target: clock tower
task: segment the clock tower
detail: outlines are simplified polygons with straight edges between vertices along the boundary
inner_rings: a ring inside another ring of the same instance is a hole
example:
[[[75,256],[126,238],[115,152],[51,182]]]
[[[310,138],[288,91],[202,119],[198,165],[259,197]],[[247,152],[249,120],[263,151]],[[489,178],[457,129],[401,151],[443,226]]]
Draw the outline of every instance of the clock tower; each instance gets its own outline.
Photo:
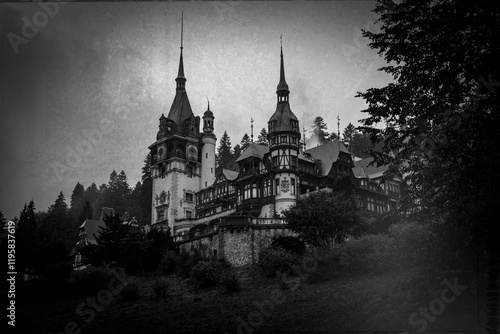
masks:
[[[182,23],[181,25],[181,41],[179,67],[176,82],[176,93],[167,117],[162,114],[159,120],[159,128],[155,142],[149,147],[151,156],[151,170],[153,183],[152,210],[152,225],[161,224],[175,232],[176,220],[195,218],[195,193],[200,190],[201,176],[201,149],[202,143],[200,129],[200,117],[195,117],[191,108],[185,87],[186,79],[184,75],[182,36]]]

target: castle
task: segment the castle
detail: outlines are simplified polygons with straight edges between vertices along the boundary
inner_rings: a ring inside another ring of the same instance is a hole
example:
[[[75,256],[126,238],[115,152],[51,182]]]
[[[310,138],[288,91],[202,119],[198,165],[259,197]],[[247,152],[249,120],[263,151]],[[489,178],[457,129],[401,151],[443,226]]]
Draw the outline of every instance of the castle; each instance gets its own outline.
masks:
[[[159,120],[159,129],[154,143],[149,146],[151,159],[150,164],[153,183],[152,198],[152,227],[169,228],[178,241],[198,226],[212,226],[217,222],[232,220],[234,225],[244,217],[243,225],[262,224],[266,220],[276,225],[283,210],[294,204],[298,197],[331,186],[333,180],[347,175],[358,181],[359,188],[365,191],[360,204],[375,212],[385,212],[393,209],[397,200],[395,184],[390,196],[384,185],[379,184],[384,168],[372,168],[362,162],[355,165],[353,158],[343,143],[337,140],[306,150],[300,142],[301,137],[299,121],[291,109],[289,100],[290,90],[285,78],[285,70],[282,46],[280,58],[280,76],[276,91],[277,99],[276,109],[270,116],[268,123],[268,146],[252,142],[236,160],[240,172],[223,168],[222,173],[216,174],[216,137],[214,133],[216,114],[208,107],[201,118],[194,115],[188,99],[184,69],[181,38],[180,55],[175,96],[167,117],[162,114]],[[374,169],[375,178],[369,174],[369,168]]]

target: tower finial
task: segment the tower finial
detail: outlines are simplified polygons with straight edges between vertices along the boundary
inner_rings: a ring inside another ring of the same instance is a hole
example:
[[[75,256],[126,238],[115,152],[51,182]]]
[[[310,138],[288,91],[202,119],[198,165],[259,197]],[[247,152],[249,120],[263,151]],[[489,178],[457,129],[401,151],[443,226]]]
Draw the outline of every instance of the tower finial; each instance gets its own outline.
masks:
[[[180,48],[182,51],[183,47],[183,12],[181,12],[181,44]]]
[[[186,89],[185,88],[185,84],[186,80],[184,75],[183,58],[183,13],[182,11],[181,18],[181,37],[180,56],[178,72],[178,75],[176,79],[177,85],[177,89],[182,90]]]
[[[283,102],[288,102],[288,95],[289,91],[288,86],[285,79],[284,62],[283,58],[282,41],[282,36],[280,35],[281,52],[280,57],[280,80],[278,86],[277,85],[278,102],[285,101]]]
[[[340,119],[339,115],[337,115],[337,119],[338,123],[337,121],[338,129],[338,139],[337,137],[338,141],[339,148],[340,150]]]
[[[207,100],[207,106],[208,104],[207,110],[210,110],[210,106],[208,96],[206,96]]]
[[[253,130],[253,126],[254,120],[252,116],[251,119],[251,141],[253,144],[253,136],[254,138]]]

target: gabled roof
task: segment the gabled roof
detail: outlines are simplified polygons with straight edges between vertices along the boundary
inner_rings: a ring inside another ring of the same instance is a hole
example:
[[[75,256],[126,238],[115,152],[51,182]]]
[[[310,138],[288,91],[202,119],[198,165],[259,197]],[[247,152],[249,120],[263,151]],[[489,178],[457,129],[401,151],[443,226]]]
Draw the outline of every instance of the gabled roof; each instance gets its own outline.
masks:
[[[371,179],[377,178],[383,176],[384,172],[389,169],[387,165],[379,166],[376,163],[372,165],[368,165],[374,160],[373,157],[369,157],[364,159],[357,161],[354,162],[355,168],[359,167],[363,169],[365,176]]]
[[[266,146],[261,144],[255,143],[251,143],[242,153],[239,158],[235,161],[238,162],[247,158],[252,157],[256,157],[260,159],[262,159],[265,154],[269,152],[269,148]]]
[[[359,178],[366,178],[368,177],[365,173],[363,169],[363,167],[359,166],[355,167],[352,168],[352,169],[354,176],[354,177]]]
[[[320,146],[306,150],[305,153],[310,154],[313,158],[317,160],[321,160],[321,164],[322,174],[324,176],[328,175],[330,171],[332,166],[337,160],[340,152],[350,154],[344,144],[340,142],[340,146],[338,140],[333,140],[335,141],[330,141]]]
[[[102,229],[100,229],[105,227],[105,223],[103,221],[97,220],[87,219],[83,222],[79,229],[83,229],[85,233],[87,241],[90,243],[97,244],[96,237],[100,235]]]
[[[238,174],[239,174],[238,172],[226,169],[223,169],[223,174],[226,179],[231,181],[237,178]]]

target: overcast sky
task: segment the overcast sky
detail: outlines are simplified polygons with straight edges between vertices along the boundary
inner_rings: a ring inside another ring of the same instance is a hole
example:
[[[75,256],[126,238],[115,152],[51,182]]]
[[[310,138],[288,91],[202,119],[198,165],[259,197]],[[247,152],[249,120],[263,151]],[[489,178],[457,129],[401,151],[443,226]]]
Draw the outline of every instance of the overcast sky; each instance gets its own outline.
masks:
[[[202,116],[207,107],[207,95],[215,117],[215,133],[219,139],[226,129],[234,147],[246,132],[250,135],[250,118],[254,117],[255,139],[276,108],[276,87],[279,81],[280,39],[282,34],[286,77],[290,92],[290,107],[308,132],[316,115],[324,118],[330,131],[337,131],[337,114],[341,119],[341,131],[350,122],[359,126],[358,120],[368,116],[360,112],[366,107],[362,98],[355,98],[356,92],[387,84],[392,79],[377,69],[385,64],[361,35],[360,28],[376,31],[373,1],[297,2],[232,2],[68,3],[46,16],[38,3],[1,4],[2,44],[1,48],[0,209],[9,220],[18,215],[25,202],[33,199],[37,210],[46,210],[62,190],[68,202],[77,181],[84,185],[107,183],[112,170],[125,171],[132,187],[139,181],[148,146],[155,141],[159,116],[168,114],[174,95],[179,56],[181,11],[184,11],[184,62],[187,91],[194,114]],[[26,27],[35,22],[35,30]]]

